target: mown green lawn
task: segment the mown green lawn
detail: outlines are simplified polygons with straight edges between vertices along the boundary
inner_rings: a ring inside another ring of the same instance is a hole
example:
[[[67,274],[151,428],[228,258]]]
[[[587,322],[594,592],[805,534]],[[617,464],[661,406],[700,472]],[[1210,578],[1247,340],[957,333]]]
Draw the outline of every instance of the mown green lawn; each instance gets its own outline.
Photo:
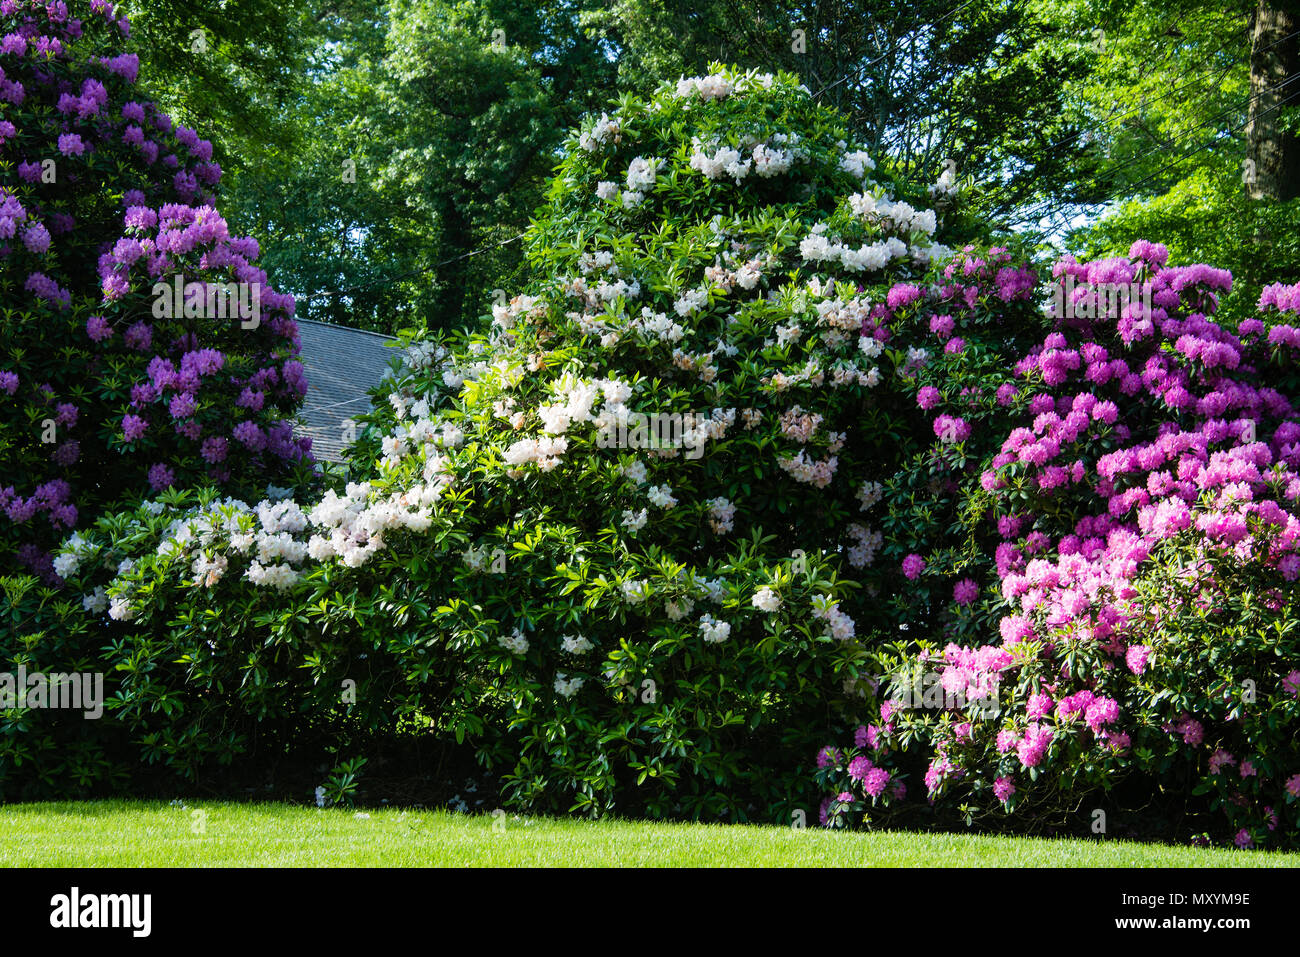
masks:
[[[647,823],[616,821],[592,822],[533,818],[473,816],[436,811],[314,809],[280,804],[196,803],[184,808],[159,802],[104,801],[0,806],[0,866],[717,866],[1090,866],[1151,867],[1300,866],[1300,856],[1106,841],[1024,839],[937,833],[847,833],[774,827]]]

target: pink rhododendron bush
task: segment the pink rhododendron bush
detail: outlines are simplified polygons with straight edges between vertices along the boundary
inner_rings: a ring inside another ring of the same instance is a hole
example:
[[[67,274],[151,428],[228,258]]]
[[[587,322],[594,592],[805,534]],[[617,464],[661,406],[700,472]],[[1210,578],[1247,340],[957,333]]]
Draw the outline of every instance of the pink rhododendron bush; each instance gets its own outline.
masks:
[[[124,49],[129,28],[107,2],[74,3],[7,0],[0,4],[0,297],[4,305],[4,342],[0,346],[0,395],[4,397],[0,463],[0,572],[24,567],[55,583],[71,566],[52,567],[49,550],[72,530],[87,524],[108,506],[167,488],[212,483],[241,492],[264,487],[269,479],[290,482],[308,447],[292,435],[292,416],[305,392],[291,297],[274,293],[255,264],[259,248],[253,239],[233,237],[212,204],[221,173],[211,143],[172,122],[136,91],[138,58]]]
[[[1241,847],[1294,844],[1300,821],[1300,639],[1296,634],[1300,544],[1300,419],[1295,408],[1300,287],[1270,286],[1258,303],[1262,315],[1228,331],[1212,321],[1218,298],[1231,288],[1228,273],[1203,266],[1169,267],[1164,247],[1139,241],[1127,257],[1090,263],[1060,262],[1052,273],[1061,290],[1047,336],[1021,359],[997,394],[1008,410],[997,451],[959,491],[972,517],[997,527],[997,546],[965,569],[943,552],[940,527],[921,532],[903,571],[936,594],[953,589],[946,633],[899,645],[863,693],[866,718],[847,747],[822,750],[816,777],[830,792],[821,807],[822,821],[835,824],[889,816],[909,770],[913,796],[959,805],[966,817],[1006,814],[1023,829],[1053,823],[1121,821],[1159,791],[1202,798],[1197,839],[1229,838]],[[939,418],[964,412],[971,388],[961,374],[938,376],[917,398]],[[1149,288],[1151,303],[1099,310],[1095,290],[1132,282]],[[1081,287],[1073,303],[1063,291],[1077,281]]]
[[[130,781],[149,763],[195,778],[213,765],[301,746],[352,754],[404,734],[465,743],[518,808],[787,822],[862,823],[986,818],[1030,829],[1078,815],[1080,800],[1122,786],[1149,797],[1163,789],[1258,843],[1292,841],[1297,830],[1293,587],[1297,526],[1294,289],[1271,289],[1260,321],[1227,332],[1211,318],[1230,277],[1202,266],[1169,267],[1161,247],[1140,243],[1125,260],[1059,264],[1052,279],[1005,248],[949,250],[940,244],[956,188],[947,174],[918,196],[876,165],[794,78],[717,69],[591,119],[573,137],[528,241],[535,282],[494,302],[488,331],[431,341],[412,335],[353,456],[353,482],[326,492],[248,502],[211,490],[170,492],[133,511],[103,518],[59,553],[76,558],[68,587],[108,605],[100,616],[11,597],[12,614],[85,631],[79,653],[122,677],[97,729],[48,728],[91,787]],[[4,765],[8,788],[54,787],[18,765]],[[1123,304],[1100,288],[1123,283],[1150,295]],[[1061,283],[1060,315],[1043,312]],[[29,733],[10,747],[41,748]]]

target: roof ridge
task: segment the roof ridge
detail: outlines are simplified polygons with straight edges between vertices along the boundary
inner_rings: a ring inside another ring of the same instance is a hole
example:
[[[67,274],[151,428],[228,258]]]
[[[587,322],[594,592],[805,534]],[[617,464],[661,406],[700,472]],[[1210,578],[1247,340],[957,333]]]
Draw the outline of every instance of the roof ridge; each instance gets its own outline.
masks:
[[[362,334],[379,338],[385,341],[398,341],[396,337],[374,332],[370,330],[359,329],[330,323],[325,323],[317,320],[301,319],[295,318],[294,321],[300,324],[304,323],[319,326],[330,329],[335,329],[342,330],[353,333]]]

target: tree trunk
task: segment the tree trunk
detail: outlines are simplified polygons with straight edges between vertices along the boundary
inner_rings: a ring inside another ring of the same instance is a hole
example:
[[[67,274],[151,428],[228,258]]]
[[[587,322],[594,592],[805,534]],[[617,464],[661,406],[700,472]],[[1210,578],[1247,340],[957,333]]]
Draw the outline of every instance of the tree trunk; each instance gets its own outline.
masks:
[[[1248,195],[1253,199],[1286,200],[1300,196],[1300,136],[1278,129],[1283,100],[1289,108],[1300,104],[1300,76],[1282,84],[1300,70],[1300,37],[1290,36],[1300,28],[1300,0],[1259,0],[1250,18],[1251,39],[1250,84],[1251,96],[1246,134],[1248,158],[1243,177]]]
[[[454,198],[449,196],[445,201],[440,218],[439,251],[445,263],[438,271],[439,290],[436,297],[435,316],[429,318],[431,328],[453,328],[461,325],[466,301],[466,282],[469,270],[469,261],[466,254],[472,251],[474,236],[473,225],[458,206]]]

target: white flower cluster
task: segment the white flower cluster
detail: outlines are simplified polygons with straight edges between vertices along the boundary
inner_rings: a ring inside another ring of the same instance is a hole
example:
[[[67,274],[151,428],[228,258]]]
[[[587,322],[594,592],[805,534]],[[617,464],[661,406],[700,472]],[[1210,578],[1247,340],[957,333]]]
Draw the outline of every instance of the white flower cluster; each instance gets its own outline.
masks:
[[[402,362],[406,370],[413,372],[429,368],[445,360],[448,355],[448,350],[442,345],[429,341],[414,342],[402,352]]]
[[[884,487],[881,483],[873,481],[864,481],[857,493],[857,498],[860,504],[860,510],[866,511],[879,502],[883,498]]]
[[[99,546],[89,541],[78,532],[69,537],[62,545],[58,555],[54,559],[53,563],[54,571],[62,578],[66,579],[76,574],[82,562],[93,558],[99,552]]]
[[[698,137],[693,138],[690,168],[699,172],[708,179],[718,180],[728,175],[738,184],[752,172],[759,177],[770,178],[789,171],[795,162],[804,158],[806,154],[795,148],[797,137],[789,138],[782,134],[776,134],[769,142],[744,145],[740,148],[728,146],[717,147],[711,154]],[[782,144],[789,144],[790,148],[784,148]]]
[[[616,299],[635,299],[641,295],[641,282],[637,280],[617,280],[611,282],[603,281],[596,283],[592,291],[598,303],[612,303]]]
[[[595,152],[603,147],[607,143],[612,142],[616,144],[621,141],[621,130],[618,122],[610,118],[606,113],[602,113],[600,118],[596,121],[591,130],[582,133],[579,138],[579,147],[586,152]]]
[[[856,332],[860,330],[864,321],[871,316],[872,303],[864,297],[855,297],[846,301],[836,298],[823,299],[814,306],[818,319],[818,324],[830,329],[844,332],[851,331]]]
[[[730,95],[735,89],[735,85],[723,75],[717,74],[712,74],[700,77],[681,78],[676,85],[676,97],[680,99],[695,97],[705,101],[722,99]]]
[[[777,464],[798,482],[810,484],[817,488],[824,488],[828,486],[838,466],[838,457],[833,455],[824,460],[816,460],[809,457],[806,450],[800,450],[797,456],[780,458]]]
[[[281,591],[289,590],[299,579],[299,573],[289,565],[283,563],[264,566],[257,560],[253,560],[244,576],[251,582],[256,585],[276,588]]]
[[[689,415],[683,417],[682,446],[689,449],[702,449],[706,441],[720,441],[734,425],[737,411],[735,408],[713,408],[708,417],[701,415]]]
[[[585,637],[581,635],[566,635],[561,637],[561,646],[562,650],[568,653],[576,655],[581,655],[586,653],[594,647],[593,643]]]
[[[608,278],[601,278],[592,286],[586,278],[580,276],[561,284],[562,291],[571,296],[582,299],[585,309],[602,309],[607,304],[621,298],[628,301],[634,300],[640,296],[641,286],[638,280],[629,281],[617,276],[617,268],[609,270]],[[599,317],[589,317],[578,316],[579,325],[584,325],[584,331],[591,331],[599,327]]]
[[[763,382],[778,392],[784,392],[805,383],[814,386],[821,386],[825,379],[825,374],[814,359],[810,358],[803,368],[798,372],[790,375],[780,372],[774,374],[770,377],[764,377]]]
[[[546,315],[547,305],[545,300],[539,297],[520,295],[505,303],[496,303],[493,307],[493,324],[502,331],[507,332],[514,328],[521,315],[536,321]]]
[[[629,579],[621,584],[621,590],[626,601],[630,604],[638,604],[648,598],[651,590],[649,582],[643,579]]]
[[[693,582],[700,596],[712,601],[716,604],[721,604],[726,595],[726,583],[721,579],[712,579],[696,577]]]
[[[838,604],[828,595],[821,595],[814,598],[813,605],[812,618],[825,621],[827,626],[827,635],[841,641],[845,641],[855,636],[855,623],[852,618],[840,610]]]
[[[447,389],[456,392],[460,389],[466,378],[465,374],[452,363],[445,363],[440,371],[443,382]]]
[[[359,567],[384,546],[383,533],[393,529],[407,529],[418,532],[426,531],[432,524],[432,508],[453,480],[443,457],[435,455],[425,459],[423,481],[403,491],[394,491],[386,497],[372,501],[370,483],[349,483],[342,498],[330,489],[309,514],[310,523],[320,530],[307,541],[307,552],[314,560],[321,561],[336,557],[349,567]]]
[[[564,673],[558,671],[554,683],[554,690],[559,694],[566,698],[572,698],[583,685],[585,679],[577,676],[570,678]]]
[[[108,606],[108,597],[104,586],[97,586],[92,593],[84,595],[82,601],[83,611],[99,614],[103,613]]]
[[[873,388],[878,385],[881,380],[879,368],[874,366],[867,370],[862,370],[851,364],[837,363],[831,370],[831,384],[833,388],[841,388],[849,386],[862,386]]]
[[[707,384],[712,382],[717,378],[718,369],[714,361],[714,355],[712,351],[703,353],[689,353],[679,349],[674,349],[672,359],[674,366],[684,371],[697,373],[701,381]]]
[[[627,189],[636,193],[643,194],[652,190],[655,186],[657,174],[664,164],[664,160],[638,156],[630,162],[626,178]]]
[[[746,290],[755,289],[762,278],[764,268],[774,265],[775,259],[769,256],[765,259],[754,258],[744,262],[732,271],[719,263],[705,268],[705,278],[711,283],[729,294],[736,285]]]
[[[863,245],[855,249],[833,240],[826,235],[827,224],[822,223],[814,226],[811,233],[800,242],[800,253],[804,260],[811,263],[838,262],[851,271],[874,271],[884,268],[891,260],[903,258],[909,254],[909,247],[895,236],[876,243]]]
[[[721,622],[712,615],[700,615],[699,620],[699,635],[712,644],[719,645],[731,636],[731,623]]]
[[[228,559],[223,555],[218,554],[212,557],[204,553],[200,553],[193,562],[191,568],[196,586],[212,588],[220,581],[228,567]]]
[[[709,515],[712,528],[715,533],[722,534],[731,532],[734,527],[734,517],[736,509],[735,505],[724,497],[716,497],[709,502]]]
[[[649,307],[643,307],[640,318],[633,318],[628,324],[628,328],[636,332],[646,341],[676,342],[681,340],[685,333],[684,328],[678,323],[669,318],[666,314],[653,312]],[[705,297],[707,302],[707,291]]]
[[[498,636],[498,643],[504,648],[512,654],[519,656],[526,654],[529,648],[529,642],[520,629],[516,626],[510,636],[502,635]]]
[[[626,177],[626,192],[620,193],[617,182],[603,180],[596,185],[596,198],[609,202],[621,202],[625,209],[632,209],[644,202],[647,193],[654,189],[658,172],[666,165],[664,160],[638,156],[631,161]]]
[[[647,490],[647,495],[652,504],[663,509],[670,509],[676,506],[677,502],[676,498],[672,495],[672,491],[669,485],[664,484],[659,486],[652,486]]]
[[[592,424],[604,435],[612,434],[621,428],[627,428],[633,412],[626,404],[633,394],[633,389],[630,384],[617,379],[595,380],[602,392],[604,400],[600,413],[591,419]],[[634,478],[638,485],[645,480],[644,465],[639,470],[632,464],[624,474],[630,476],[638,473],[641,478]]]
[[[524,473],[523,467],[530,464],[536,464],[541,471],[548,472],[558,466],[561,456],[567,451],[568,441],[564,438],[543,437],[538,439],[522,439],[512,444],[503,454],[503,458],[508,468],[506,474],[513,479],[521,478]]]
[[[709,301],[709,289],[706,285],[686,291],[675,303],[674,308],[679,316],[687,317],[706,307]]]
[[[645,526],[648,520],[648,509],[642,509],[638,511],[628,510],[623,510],[621,524],[626,528],[632,531],[638,531]]]
[[[877,224],[886,229],[892,228],[903,234],[914,232],[920,232],[927,236],[932,236],[937,227],[936,216],[934,210],[917,210],[904,201],[892,202],[886,197],[878,197],[870,193],[862,193],[851,196],[848,201],[853,214],[870,223]]]
[[[751,154],[754,174],[764,178],[770,178],[789,171],[798,156],[794,149],[784,149],[779,146],[774,147],[770,144],[759,143],[753,147]],[[783,134],[777,134],[770,142],[775,143],[787,139]]]
[[[855,543],[847,549],[847,555],[851,566],[855,568],[862,568],[873,562],[876,555],[883,542],[883,537],[880,531],[869,529],[857,523],[849,525],[848,534]]]
[[[111,619],[118,621],[131,621],[137,616],[137,610],[130,605],[128,599],[123,596],[119,596],[112,599],[108,609],[108,614]]]
[[[924,348],[916,347],[909,347],[907,354],[907,361],[903,371],[908,374],[912,374],[924,367],[929,362],[930,356],[929,351]]]
[[[936,182],[928,190],[929,194],[936,202],[943,203],[950,202],[960,193],[960,188],[956,182],[955,167],[951,165],[946,165]]]
[[[734,82],[724,75],[718,74],[680,79],[676,85],[675,95],[679,99],[690,99],[696,97],[705,101],[725,98],[735,92],[744,92],[756,89],[771,89],[776,79],[773,74],[751,71],[738,77]]]
[[[704,641],[711,643],[723,643],[730,637],[731,625],[727,622],[718,620],[708,614],[703,614],[699,620],[699,627]]]
[[[766,613],[774,613],[781,607],[781,600],[775,591],[770,587],[765,586],[757,591],[751,598],[751,606]]]
[[[584,277],[594,272],[607,272],[612,276],[618,276],[620,271],[613,258],[613,252],[609,250],[598,250],[590,252],[584,252],[579,259],[579,269]]]
[[[679,621],[692,614],[695,604],[694,600],[687,598],[682,598],[678,599],[670,600],[665,603],[665,614],[672,621]]]
[[[803,337],[803,331],[794,320],[788,325],[777,325],[776,330],[777,335],[776,342],[778,345],[783,347],[789,344],[796,343]]]
[[[230,535],[232,543],[238,538],[245,554],[257,540],[259,533],[247,531],[245,526],[252,527],[252,510],[243,501],[227,498],[220,502],[213,502],[205,509],[199,509],[176,518],[167,527],[156,550],[157,555],[164,558],[183,557],[189,548],[201,549],[214,545],[224,533]],[[125,560],[118,568],[119,577],[135,571],[135,564]],[[261,534],[275,534],[281,530],[273,520],[269,527],[263,526]],[[264,502],[264,506],[271,507],[272,503]]]
[[[569,372],[551,382],[550,387],[557,398],[557,403],[539,406],[538,413],[542,421],[544,431],[553,435],[562,435],[575,423],[589,423],[593,421],[592,408],[602,394],[601,382],[579,379]]]
[[[859,150],[855,150],[847,153],[840,159],[839,168],[861,180],[866,178],[868,172],[875,169],[876,165],[867,152]]]
[[[492,405],[494,417],[508,423],[514,431],[518,431],[524,427],[526,420],[526,416],[524,412],[516,409],[516,398],[507,394],[500,399],[494,400]]]
[[[935,243],[931,243],[927,245],[916,245],[911,248],[912,259],[919,265],[924,266],[932,262],[941,263],[951,258],[954,254],[954,250],[946,245]]]

